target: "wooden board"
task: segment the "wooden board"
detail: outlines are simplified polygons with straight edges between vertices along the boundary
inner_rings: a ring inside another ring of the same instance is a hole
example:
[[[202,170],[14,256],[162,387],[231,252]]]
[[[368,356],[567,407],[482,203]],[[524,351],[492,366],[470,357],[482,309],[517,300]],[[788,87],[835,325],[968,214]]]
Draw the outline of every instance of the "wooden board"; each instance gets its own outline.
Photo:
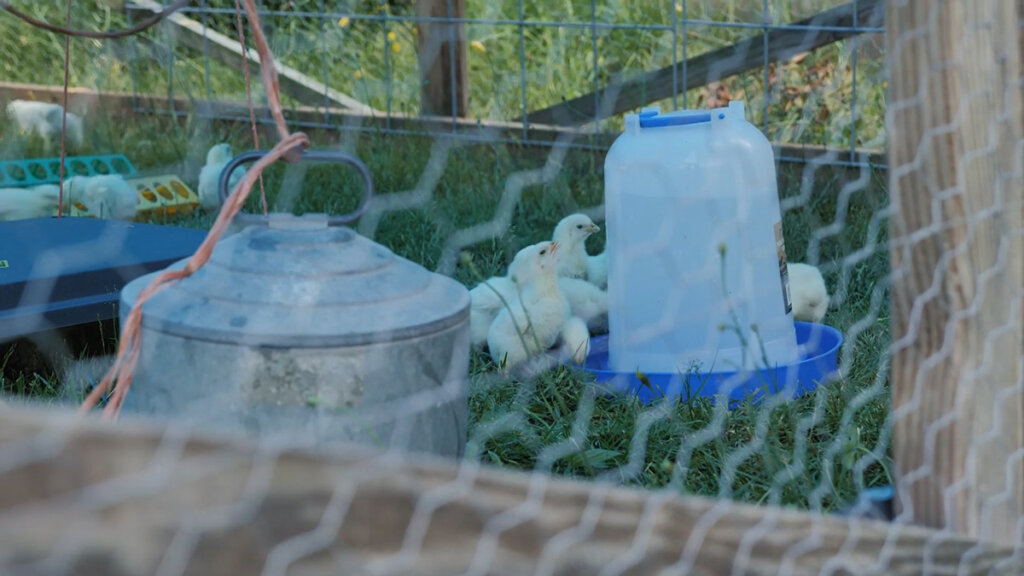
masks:
[[[1021,57],[1024,37],[1019,26],[1024,13],[1023,1],[908,0],[887,3],[889,72],[890,196],[895,212],[890,221],[892,282],[892,378],[893,440],[898,508],[919,523],[971,536],[1020,545],[1024,503],[1024,368],[1024,218],[1021,144],[1024,140]]]
[[[199,52],[208,53],[210,58],[232,68],[241,69],[241,59],[246,57],[253,67],[254,82],[259,82],[259,57],[256,51],[250,48],[244,51],[237,38],[229,37],[179,13],[175,13],[166,18],[164,25],[172,25],[179,33],[174,37],[182,46]],[[318,106],[329,105],[369,113],[382,113],[352,97],[324,85],[324,81],[318,81],[300,72],[277,61],[276,64],[281,92],[307,105]],[[134,0],[130,3],[137,9],[151,11],[155,13],[163,10],[166,6],[152,0]]]
[[[317,453],[291,449],[277,453],[259,452],[253,444],[195,437],[125,421],[117,425],[79,420],[69,412],[0,406],[0,569],[9,574],[45,559],[77,576],[169,573],[178,574],[362,574],[431,576],[466,573],[471,568],[490,575],[651,574],[670,573],[704,575],[782,574],[789,576],[833,574],[1019,574],[1024,568],[1012,550],[922,528],[827,516],[498,470],[437,460],[392,456],[351,446]]]
[[[336,108],[328,109],[298,106],[284,110],[285,117],[292,121],[320,125],[326,120],[337,127],[357,127],[368,131],[389,129],[438,136],[448,133],[486,143],[499,139],[536,145],[550,145],[560,138],[571,136],[573,142],[607,150],[619,135],[611,132],[595,134],[585,129],[531,124],[524,139],[522,123],[435,116],[423,116],[395,113],[385,117]],[[104,113],[122,117],[149,112],[182,114],[185,110],[207,117],[234,117],[237,122],[249,123],[248,109],[244,103],[219,101],[190,101],[181,98],[169,99],[164,95],[99,92],[73,87],[69,92],[69,110],[83,112],[92,109],[102,109]],[[818,146],[775,143],[774,147],[777,157],[795,160],[818,160],[826,163],[883,165],[887,160],[884,152],[877,150],[842,150]],[[61,87],[11,83],[0,83],[0,105],[12,99],[26,99],[61,102]],[[257,121],[269,121],[269,111],[262,106],[255,110]],[[307,129],[297,125],[294,129]]]

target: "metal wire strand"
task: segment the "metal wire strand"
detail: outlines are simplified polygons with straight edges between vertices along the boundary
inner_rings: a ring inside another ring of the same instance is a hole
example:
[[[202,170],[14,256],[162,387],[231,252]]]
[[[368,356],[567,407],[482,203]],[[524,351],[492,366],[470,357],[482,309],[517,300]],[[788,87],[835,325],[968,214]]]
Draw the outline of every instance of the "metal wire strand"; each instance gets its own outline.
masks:
[[[112,39],[121,38],[137,34],[157,24],[175,12],[188,5],[189,0],[179,0],[154,16],[131,28],[111,31],[98,31],[74,29],[53,25],[28,15],[11,6],[8,2],[0,0],[0,8],[15,17],[35,27],[59,34],[70,36],[99,39]]]

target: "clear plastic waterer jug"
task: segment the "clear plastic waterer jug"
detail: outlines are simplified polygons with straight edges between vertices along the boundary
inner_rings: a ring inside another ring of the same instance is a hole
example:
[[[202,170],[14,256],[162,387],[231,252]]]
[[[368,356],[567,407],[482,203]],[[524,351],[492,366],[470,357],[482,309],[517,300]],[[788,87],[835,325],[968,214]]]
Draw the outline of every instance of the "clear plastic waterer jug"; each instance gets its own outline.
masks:
[[[700,111],[679,111],[661,114],[656,106],[625,117],[625,129],[610,149],[605,162],[605,196],[608,267],[609,327],[609,369],[617,372],[684,373],[764,368],[796,362],[798,354],[790,300],[773,150],[767,138],[745,118],[743,101],[732,101],[727,107]]]

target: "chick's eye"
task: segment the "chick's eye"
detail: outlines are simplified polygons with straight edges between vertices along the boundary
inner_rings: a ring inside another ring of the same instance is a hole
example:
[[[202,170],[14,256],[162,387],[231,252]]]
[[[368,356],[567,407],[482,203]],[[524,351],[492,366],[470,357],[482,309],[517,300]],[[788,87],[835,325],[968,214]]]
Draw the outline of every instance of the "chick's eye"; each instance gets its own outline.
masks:
[[[577,229],[582,229],[584,225],[580,224],[578,226],[577,224]]]
[[[542,256],[546,254],[547,250],[545,249],[540,251],[540,255],[542,255]]]

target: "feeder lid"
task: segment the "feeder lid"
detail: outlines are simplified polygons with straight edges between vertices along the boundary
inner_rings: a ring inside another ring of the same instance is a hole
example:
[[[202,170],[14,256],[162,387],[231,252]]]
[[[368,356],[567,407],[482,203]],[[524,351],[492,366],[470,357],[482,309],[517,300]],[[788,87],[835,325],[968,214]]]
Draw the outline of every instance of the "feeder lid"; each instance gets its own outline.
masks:
[[[460,323],[468,317],[469,298],[467,289],[455,280],[423,268],[345,227],[328,226],[326,214],[307,214],[299,218],[290,214],[272,214],[265,225],[251,226],[217,243],[207,264],[188,277],[168,284],[143,304],[142,324],[145,328],[194,339],[267,347],[329,347],[361,345],[429,335]],[[122,292],[122,318],[126,315],[141,290],[156,276],[154,272],[127,284]],[[183,268],[187,259],[173,264],[170,269]]]

